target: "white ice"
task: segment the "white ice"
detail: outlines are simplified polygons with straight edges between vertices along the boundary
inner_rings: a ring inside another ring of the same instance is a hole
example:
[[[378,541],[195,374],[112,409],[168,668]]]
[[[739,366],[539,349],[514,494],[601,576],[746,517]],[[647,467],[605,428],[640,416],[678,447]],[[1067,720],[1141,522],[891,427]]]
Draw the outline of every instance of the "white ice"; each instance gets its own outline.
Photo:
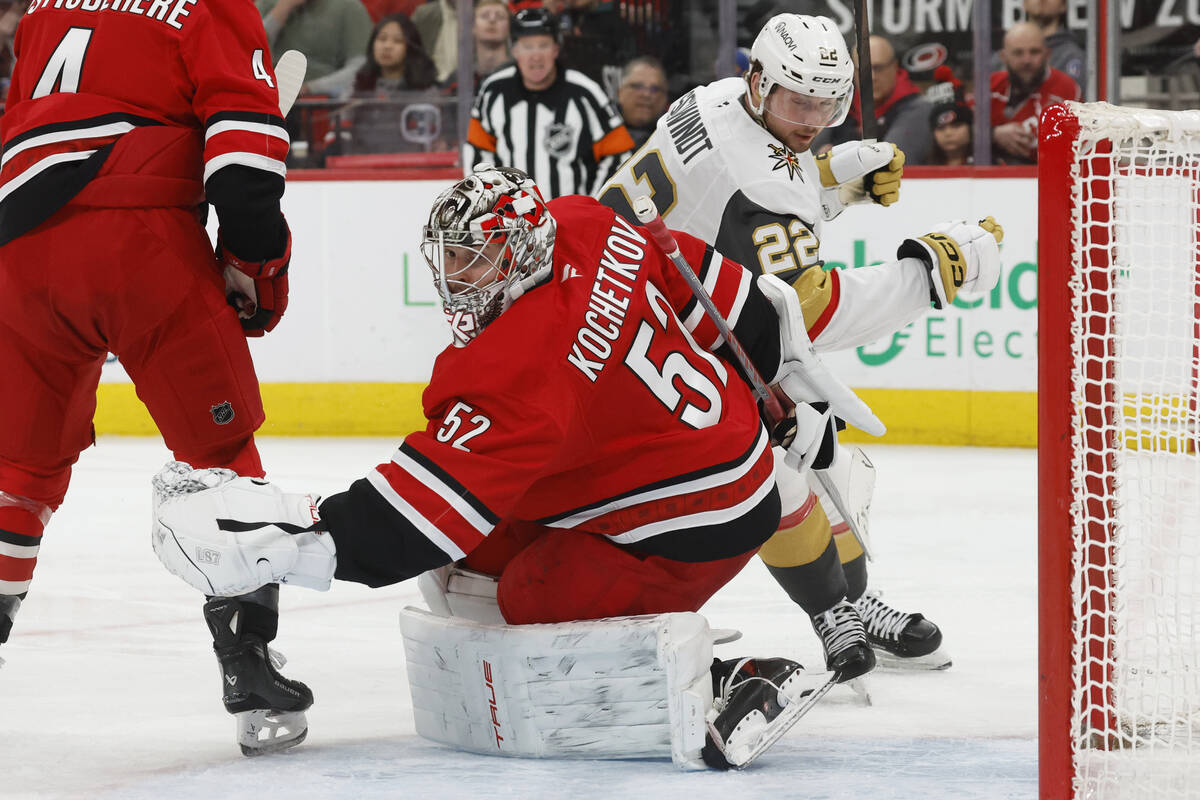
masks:
[[[280,798],[645,798],[652,800],[831,798],[1032,798],[1036,796],[1036,458],[1033,450],[875,446],[868,449],[879,470],[872,520],[877,555],[871,581],[897,606],[924,612],[941,626],[955,664],[946,672],[872,674],[870,706],[840,686],[753,766],[741,773],[680,773],[667,761],[531,761],[463,754],[420,739],[414,732],[397,611],[421,600],[413,584],[374,589],[339,583],[327,594],[285,587],[278,647],[290,659],[284,673],[307,682],[316,695],[307,742],[286,754],[246,760],[236,748],[232,719],[221,709],[218,673],[196,593],[158,565],[149,543],[149,478],[168,457],[157,440],[104,438],[79,461],[67,499],[45,533],[35,580],[9,643],[0,648],[7,663],[0,671],[0,798],[170,798]],[[703,609],[713,626],[740,628],[745,639],[718,647],[717,656],[784,655],[818,665],[819,646],[809,623],[755,561]],[[287,489],[333,493],[390,455],[394,441],[357,439],[262,439],[260,445],[271,478]]]

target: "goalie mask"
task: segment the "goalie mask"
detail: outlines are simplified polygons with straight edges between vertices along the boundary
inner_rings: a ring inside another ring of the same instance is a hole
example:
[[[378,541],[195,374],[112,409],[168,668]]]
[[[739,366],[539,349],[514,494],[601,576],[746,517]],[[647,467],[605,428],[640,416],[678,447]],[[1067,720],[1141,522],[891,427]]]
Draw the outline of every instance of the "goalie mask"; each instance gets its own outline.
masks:
[[[536,185],[526,173],[510,168],[483,164],[469,176],[438,195],[423,232],[421,251],[431,269],[457,346],[464,347],[526,290],[543,281],[551,270],[556,226]]]
[[[819,127],[833,127],[845,121],[853,96],[854,67],[842,36],[831,19],[823,16],[810,16],[785,13],[774,16],[764,25],[754,42],[750,54],[750,69],[745,74],[760,96],[756,106],[750,100],[752,111],[761,119],[771,90],[778,86],[800,95],[797,100],[812,106],[812,111],[794,114],[797,118],[783,117],[789,122]]]

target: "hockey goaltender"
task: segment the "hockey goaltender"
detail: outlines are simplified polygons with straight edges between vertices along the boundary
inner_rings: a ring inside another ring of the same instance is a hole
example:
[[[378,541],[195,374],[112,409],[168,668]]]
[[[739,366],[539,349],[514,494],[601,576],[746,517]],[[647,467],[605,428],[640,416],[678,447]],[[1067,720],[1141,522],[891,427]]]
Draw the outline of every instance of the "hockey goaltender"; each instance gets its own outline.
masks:
[[[217,647],[229,710],[257,711],[241,742],[247,755],[287,748],[305,738],[309,688],[278,673],[262,640],[242,625],[236,597],[281,583],[325,589],[333,578],[380,587],[417,576],[432,613],[409,609],[401,616],[418,733],[475,752],[532,757],[669,757],[682,768],[743,767],[759,756],[840,677],[836,672],[809,672],[788,658],[713,660],[714,632],[695,610],[735,575],[775,532],[781,517],[772,440],[788,448],[783,469],[829,468],[836,452],[837,419],[878,434],[884,427],[865,405],[814,360],[795,290],[770,275],[755,275],[694,237],[675,232],[679,251],[696,272],[753,365],[793,408],[787,423],[767,431],[754,395],[725,341],[671,261],[649,234],[588,197],[569,196],[546,203],[530,178],[517,170],[486,165],[438,195],[424,229],[422,246],[454,337],[438,357],[423,402],[428,427],[407,436],[391,459],[330,498],[290,493],[260,479],[172,462],[156,476],[153,545],[166,567],[209,597],[230,597]],[[998,276],[998,228],[987,222],[943,225],[936,234],[906,241],[891,269],[911,271],[935,297],[989,289]]]

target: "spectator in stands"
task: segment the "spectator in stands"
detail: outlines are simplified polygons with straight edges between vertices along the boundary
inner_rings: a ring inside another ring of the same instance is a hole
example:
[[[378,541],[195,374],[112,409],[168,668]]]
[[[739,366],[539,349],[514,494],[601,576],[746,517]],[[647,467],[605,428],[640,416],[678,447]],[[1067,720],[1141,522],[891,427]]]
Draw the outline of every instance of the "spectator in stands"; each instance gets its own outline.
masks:
[[[356,74],[353,95],[355,101],[345,111],[340,127],[338,153],[381,153],[425,151],[441,136],[441,109],[436,105],[422,102],[414,93],[433,88],[436,70],[431,58],[422,47],[419,35],[413,22],[402,13],[383,18],[374,28],[368,47],[366,65]]]
[[[510,61],[511,57],[509,50],[510,14],[505,0],[478,0],[475,8],[473,34],[475,46],[474,68],[477,77],[476,86],[479,80]]]
[[[973,110],[963,102],[951,101],[935,105],[930,116],[933,138],[929,165],[960,166],[973,163]]]
[[[474,70],[474,80],[470,90],[472,97],[476,94],[483,79],[499,68],[511,62],[511,55],[509,50],[510,16],[507,3],[502,0],[477,0],[474,17],[473,36],[475,47]],[[456,95],[458,88],[458,76],[455,70],[448,79],[440,84],[446,96]]]
[[[668,107],[668,83],[665,70],[659,60],[651,56],[640,56],[633,59],[625,66],[618,94],[618,103],[621,115],[636,147],[640,147],[652,133],[658,120]]]
[[[437,82],[446,83],[452,80],[456,73],[458,55],[457,49],[458,26],[456,0],[431,0],[415,9],[412,17],[427,51],[433,59],[437,69]]]
[[[1041,29],[1033,23],[1026,22],[1014,25],[1005,36],[1001,54],[1007,70],[991,73],[991,119],[995,161],[1007,164],[1034,164],[1037,160],[1037,127],[1042,110],[1047,106],[1065,101],[1081,99],[1079,87],[1071,77],[1049,65],[1049,53]]]
[[[1049,53],[1049,65],[1070,76],[1082,90],[1085,78],[1086,53],[1070,32],[1066,23],[1066,0],[1024,0],[1024,8],[1027,21],[1037,26],[1043,33]],[[1004,65],[998,52],[993,61],[993,70],[1002,70]]]
[[[364,54],[372,29],[371,18],[360,0],[258,0],[257,7],[262,16],[273,60],[288,50],[297,49],[308,58],[308,68],[303,93],[338,96],[349,94],[355,74],[367,60]]]
[[[634,146],[616,108],[597,83],[578,71],[564,68],[557,60],[560,52],[557,22],[545,9],[527,9],[514,16],[511,23],[513,65],[496,70],[481,85],[473,107],[464,152],[464,167],[468,176],[476,164],[490,162],[519,169],[531,175],[549,198],[570,194],[594,194]]]
[[[28,8],[29,0],[17,0],[13,2],[0,3],[0,104],[6,100],[13,67],[15,62],[15,58],[13,50],[13,39],[18,24]]]
[[[873,88],[874,114],[877,125],[877,138],[895,144],[905,153],[907,165],[927,163],[932,145],[932,130],[930,124],[931,105],[905,71],[899,65],[897,54],[888,40],[881,36],[871,36],[869,42]],[[857,99],[846,121],[841,125],[818,137],[815,148],[819,151],[827,145],[857,140],[862,137],[861,106]]]
[[[562,60],[565,66],[583,73],[601,85],[610,98],[616,98],[624,66],[636,53],[633,34],[628,24],[619,12],[618,3],[613,0],[544,0],[546,9],[557,18],[561,34]]]
[[[354,91],[356,96],[369,95],[380,92],[427,89],[434,85],[436,69],[431,58],[424,48],[415,24],[405,14],[393,14],[380,21],[373,29],[366,52],[366,62],[355,76]]]

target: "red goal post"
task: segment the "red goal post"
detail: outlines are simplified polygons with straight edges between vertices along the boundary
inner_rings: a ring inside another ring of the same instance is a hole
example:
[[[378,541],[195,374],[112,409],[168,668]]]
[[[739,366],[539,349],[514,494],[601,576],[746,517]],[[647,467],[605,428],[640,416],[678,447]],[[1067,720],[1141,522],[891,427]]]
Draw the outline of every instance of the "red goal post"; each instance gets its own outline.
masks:
[[[1200,112],[1170,112],[1070,103],[1048,108],[1041,119],[1039,153],[1039,718],[1041,798],[1048,800],[1075,798],[1200,798],[1200,473],[1198,404],[1200,365]]]

